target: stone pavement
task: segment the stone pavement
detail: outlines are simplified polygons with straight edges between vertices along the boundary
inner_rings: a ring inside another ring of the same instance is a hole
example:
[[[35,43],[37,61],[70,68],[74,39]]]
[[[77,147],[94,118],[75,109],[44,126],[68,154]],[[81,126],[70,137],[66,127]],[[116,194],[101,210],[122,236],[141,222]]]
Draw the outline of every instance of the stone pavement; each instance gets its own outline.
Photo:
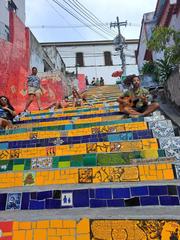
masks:
[[[129,239],[133,240],[150,239],[175,240],[180,238],[180,138],[174,130],[174,124],[158,111],[153,116],[142,118],[127,118],[119,112],[116,100],[119,94],[117,86],[92,87],[86,92],[88,103],[82,107],[76,108],[71,107],[54,111],[49,110],[41,112],[35,111],[19,120],[14,130],[0,131],[0,240],[76,240],[94,240],[98,239],[105,240],[122,240]]]

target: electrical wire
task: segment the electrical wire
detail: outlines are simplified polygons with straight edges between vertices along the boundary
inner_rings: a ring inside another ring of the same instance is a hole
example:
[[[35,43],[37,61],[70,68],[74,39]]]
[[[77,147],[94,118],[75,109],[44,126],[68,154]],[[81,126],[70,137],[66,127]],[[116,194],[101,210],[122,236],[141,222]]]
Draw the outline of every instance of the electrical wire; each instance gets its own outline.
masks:
[[[100,33],[96,30],[94,29],[81,19],[73,13],[58,1],[56,0],[52,0],[52,1],[62,8],[64,10],[70,14],[72,16],[77,19],[77,20],[85,25],[93,31],[97,33],[95,34],[97,34],[102,37],[106,39],[109,39],[107,37]]]
[[[70,25],[70,24],[65,17],[63,17],[60,13],[49,1],[50,0],[46,0],[46,1],[51,7],[58,15],[59,16],[68,24]],[[75,32],[79,34],[77,35],[79,35],[85,40],[87,40],[78,30],[74,29]],[[35,27],[33,28],[37,28],[39,27]],[[43,26],[42,28],[44,28]]]
[[[93,24],[95,23],[95,26],[94,27],[98,29],[107,35],[112,36],[110,37],[114,37],[114,34],[111,34],[109,30],[107,30],[109,31],[105,30],[97,25],[97,23],[91,20],[90,21],[90,17],[85,14],[84,11],[78,9],[76,5],[74,5],[74,3],[70,0],[66,1],[68,0],[64,0],[62,1],[66,4],[81,17],[86,20],[89,24]]]
[[[102,22],[89,10],[81,3],[76,0],[77,1],[73,0],[69,0],[69,2],[71,2],[75,7],[79,9],[79,11],[86,15],[86,16],[92,20],[92,22],[93,22],[99,26],[104,30],[109,33],[113,34],[113,37],[116,33],[116,32],[112,30],[109,29],[111,28],[109,28]]]

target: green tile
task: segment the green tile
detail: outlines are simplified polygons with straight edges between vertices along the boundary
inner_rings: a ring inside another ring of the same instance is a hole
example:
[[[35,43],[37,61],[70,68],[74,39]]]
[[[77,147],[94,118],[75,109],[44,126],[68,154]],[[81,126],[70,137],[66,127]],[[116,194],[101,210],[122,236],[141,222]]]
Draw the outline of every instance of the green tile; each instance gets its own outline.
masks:
[[[5,172],[9,170],[8,167],[8,165],[10,161],[0,161],[0,172]]]
[[[59,162],[58,165],[59,168],[66,168],[70,167],[70,161],[65,161],[63,162]]]
[[[22,164],[18,164],[20,165],[13,165],[13,171],[23,171],[24,169],[24,165]]]
[[[96,154],[86,154],[88,155],[84,155],[83,160],[84,166],[97,166]]]
[[[8,169],[6,170],[11,171],[12,171],[13,167],[13,161],[11,160],[9,161],[8,162]]]
[[[59,157],[53,157],[52,164],[52,168],[58,168],[59,161]]]
[[[161,157],[166,157],[165,151],[166,150],[160,149],[158,151],[158,156]]]
[[[24,159],[15,159],[13,165],[19,164],[17,165],[22,164],[24,165]]]
[[[130,163],[130,159],[128,154],[114,153],[110,153],[112,154],[98,154],[97,157],[97,165],[100,166],[107,166],[128,164]]]
[[[70,160],[72,161],[70,163],[71,167],[80,167],[84,166],[83,163],[83,161]]]
[[[24,170],[30,170],[31,168],[31,159],[25,159],[24,162]]]

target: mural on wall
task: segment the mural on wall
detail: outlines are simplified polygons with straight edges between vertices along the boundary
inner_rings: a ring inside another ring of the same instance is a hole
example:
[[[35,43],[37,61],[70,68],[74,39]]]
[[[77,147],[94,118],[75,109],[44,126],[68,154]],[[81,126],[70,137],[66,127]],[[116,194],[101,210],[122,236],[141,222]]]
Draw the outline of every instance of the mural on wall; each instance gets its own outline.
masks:
[[[10,20],[9,24],[10,34],[10,41],[6,41],[0,38],[0,95],[6,95],[10,100],[10,101],[15,108],[18,113],[24,109],[27,95],[27,77],[31,72],[29,68],[30,64],[30,32],[15,14],[16,13],[10,12]],[[69,77],[65,77],[62,72],[52,72],[44,73],[43,75],[39,74],[40,79],[41,77],[41,82],[43,93],[41,99],[42,103],[42,107],[46,107],[51,104],[57,102],[55,101],[60,100],[65,96],[71,94],[72,83],[73,79]],[[85,90],[85,79],[84,75],[78,75],[78,86],[81,92]],[[29,110],[37,109],[37,105],[35,101],[30,107]]]

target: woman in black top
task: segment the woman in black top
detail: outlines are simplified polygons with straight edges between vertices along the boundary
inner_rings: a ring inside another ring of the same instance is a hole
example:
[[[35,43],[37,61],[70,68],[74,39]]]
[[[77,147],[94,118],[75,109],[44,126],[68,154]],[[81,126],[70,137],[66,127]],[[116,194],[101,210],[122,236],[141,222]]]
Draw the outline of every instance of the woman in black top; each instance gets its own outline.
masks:
[[[8,98],[4,96],[0,96],[0,127],[5,128],[13,127],[12,126],[12,121],[13,119],[16,115],[16,113],[13,107],[10,103]]]

